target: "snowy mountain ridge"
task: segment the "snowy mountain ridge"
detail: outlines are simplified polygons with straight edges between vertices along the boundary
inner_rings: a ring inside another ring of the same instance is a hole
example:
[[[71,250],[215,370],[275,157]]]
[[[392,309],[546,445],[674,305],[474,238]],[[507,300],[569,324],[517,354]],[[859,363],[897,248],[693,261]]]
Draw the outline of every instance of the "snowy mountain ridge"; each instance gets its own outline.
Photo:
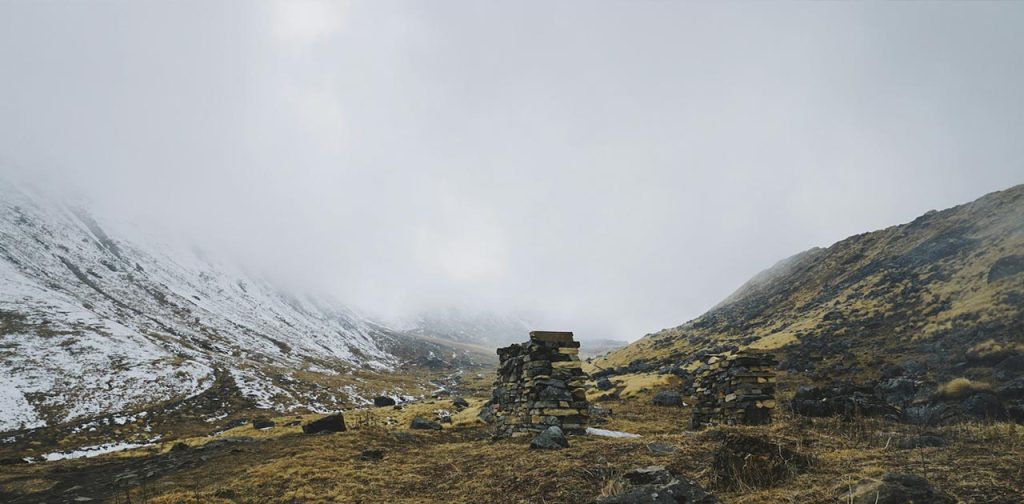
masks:
[[[299,405],[324,408],[353,399],[313,387],[287,385],[296,381],[287,370],[334,375],[356,368],[387,370],[401,363],[392,351],[399,335],[328,300],[290,295],[261,279],[189,251],[147,239],[126,239],[130,234],[98,222],[86,212],[0,179],[0,432],[37,427],[121,411],[156,402],[187,399],[210,387],[219,371],[230,374],[241,393],[258,406],[285,409]]]

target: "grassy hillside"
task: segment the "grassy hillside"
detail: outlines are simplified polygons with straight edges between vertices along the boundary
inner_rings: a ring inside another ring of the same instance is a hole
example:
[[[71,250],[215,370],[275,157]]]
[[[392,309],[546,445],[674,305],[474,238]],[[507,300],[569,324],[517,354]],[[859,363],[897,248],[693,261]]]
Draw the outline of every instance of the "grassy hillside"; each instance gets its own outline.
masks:
[[[715,352],[733,346],[778,350],[783,367],[801,371],[812,377],[852,375],[872,377],[883,364],[919,363],[938,379],[953,374],[985,373],[969,369],[974,362],[985,359],[985,349],[1024,344],[1024,184],[953,208],[926,213],[913,222],[847,238],[825,249],[813,249],[789,258],[760,274],[708,313],[680,326],[652,334],[593,363],[597,368],[645,368],[679,364],[700,351]]]

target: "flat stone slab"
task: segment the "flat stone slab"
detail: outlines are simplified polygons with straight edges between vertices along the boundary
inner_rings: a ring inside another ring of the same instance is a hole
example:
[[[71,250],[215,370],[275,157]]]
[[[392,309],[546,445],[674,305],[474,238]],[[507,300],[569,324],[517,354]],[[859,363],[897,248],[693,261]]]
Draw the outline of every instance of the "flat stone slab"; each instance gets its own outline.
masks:
[[[547,331],[531,331],[530,336],[531,340],[555,343],[569,343],[573,342],[573,332]]]

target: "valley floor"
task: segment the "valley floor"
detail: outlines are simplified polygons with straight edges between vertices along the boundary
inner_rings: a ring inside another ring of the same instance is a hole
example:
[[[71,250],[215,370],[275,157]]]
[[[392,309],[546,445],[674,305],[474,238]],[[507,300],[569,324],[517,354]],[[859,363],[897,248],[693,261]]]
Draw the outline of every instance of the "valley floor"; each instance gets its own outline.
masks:
[[[299,417],[276,418],[276,427],[258,431],[247,425],[213,436],[187,439],[152,447],[86,459],[0,467],[0,501],[12,504],[34,502],[96,502],[169,504],[174,503],[432,503],[436,502],[557,503],[588,503],[610,490],[623,471],[650,465],[663,465],[694,480],[726,503],[793,502],[846,502],[846,493],[860,481],[892,472],[918,474],[965,503],[1018,503],[1024,501],[1024,428],[1013,424],[964,424],[930,429],[949,443],[944,447],[899,449],[900,441],[921,433],[921,428],[879,420],[802,419],[782,413],[773,425],[764,427],[716,428],[696,433],[686,430],[689,408],[651,406],[652,390],[642,388],[623,400],[598,404],[613,410],[607,421],[595,427],[641,434],[642,438],[622,439],[587,436],[570,437],[570,448],[554,451],[529,450],[529,437],[492,441],[490,428],[474,421],[478,409],[489,393],[483,380],[470,393],[470,406],[441,431],[410,431],[407,426],[414,415],[429,415],[436,409],[453,409],[449,400],[428,400],[397,411],[387,407],[346,413],[348,432],[305,436],[298,426],[283,426]],[[736,432],[766,438],[812,457],[808,467],[772,488],[724,489],[711,464],[724,434]],[[656,453],[648,447],[652,442],[672,447],[671,453]],[[383,457],[375,461],[366,450],[379,450]]]

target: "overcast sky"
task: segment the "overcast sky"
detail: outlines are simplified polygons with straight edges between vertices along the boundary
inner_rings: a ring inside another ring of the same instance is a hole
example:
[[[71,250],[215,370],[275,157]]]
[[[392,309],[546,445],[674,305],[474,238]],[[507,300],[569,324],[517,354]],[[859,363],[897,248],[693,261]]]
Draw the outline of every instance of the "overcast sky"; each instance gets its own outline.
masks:
[[[389,316],[445,306],[523,313],[545,328],[576,330],[580,336],[629,339],[697,317],[759,271],[796,252],[914,218],[1024,181],[1024,3],[798,3],[371,1],[352,3],[289,0],[280,2],[0,2],[0,167],[73,185],[102,207],[189,237],[303,289],[330,291],[353,306]]]

